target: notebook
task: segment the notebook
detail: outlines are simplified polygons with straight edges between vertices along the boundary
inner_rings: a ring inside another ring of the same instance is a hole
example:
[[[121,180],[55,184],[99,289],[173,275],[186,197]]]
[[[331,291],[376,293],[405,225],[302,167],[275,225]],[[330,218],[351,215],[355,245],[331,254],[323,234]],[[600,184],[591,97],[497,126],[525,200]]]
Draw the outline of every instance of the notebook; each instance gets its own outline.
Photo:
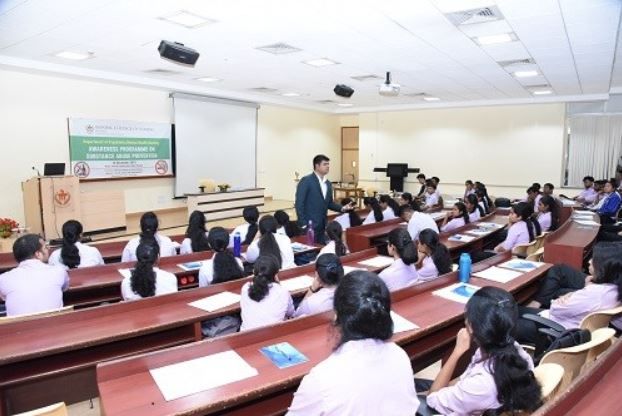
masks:
[[[287,368],[308,361],[308,358],[299,351],[288,342],[280,343],[260,348],[260,352],[270,360],[275,365],[280,369]]]
[[[477,237],[473,236],[470,236],[462,234],[455,234],[447,238],[450,241],[469,242],[474,240]]]
[[[227,291],[224,291],[217,294],[192,302],[187,305],[204,310],[210,312],[238,303],[240,302],[241,296],[235,293]]]
[[[296,277],[287,279],[280,281],[280,285],[286,289],[291,292],[299,290],[306,289],[310,287],[314,279],[313,277],[306,275]]]
[[[177,264],[177,266],[185,271],[189,271],[198,270],[202,267],[203,263],[202,261],[196,261],[194,262],[189,262],[185,263]]]
[[[419,329],[419,326],[410,321],[398,314],[391,310],[390,314],[393,322],[393,332],[395,333],[404,332],[416,329]]]
[[[374,268],[385,267],[391,265],[394,261],[394,259],[390,257],[386,256],[379,256],[358,262],[361,265]]]
[[[501,283],[506,283],[512,280],[517,277],[521,276],[523,273],[519,271],[511,270],[493,266],[492,267],[472,274],[474,276]]]
[[[441,289],[434,291],[433,294],[440,297],[457,302],[466,304],[468,300],[480,287],[475,286],[467,283],[456,283]]]
[[[526,272],[534,270],[543,265],[545,263],[526,260],[518,259],[515,259],[502,263],[497,266],[501,267],[506,268],[514,270]]]

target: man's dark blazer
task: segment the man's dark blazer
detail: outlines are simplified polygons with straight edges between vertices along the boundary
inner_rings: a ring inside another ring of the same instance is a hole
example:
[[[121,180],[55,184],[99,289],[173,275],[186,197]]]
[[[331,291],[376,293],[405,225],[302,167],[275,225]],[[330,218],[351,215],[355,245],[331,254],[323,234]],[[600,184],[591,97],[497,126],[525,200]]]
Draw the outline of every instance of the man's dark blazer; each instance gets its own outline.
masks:
[[[333,202],[333,196],[332,185],[330,181],[326,181],[327,187],[326,197],[323,196],[319,179],[314,172],[301,178],[297,186],[295,206],[299,226],[306,226],[310,219],[313,223],[316,239],[320,241],[324,233],[326,225],[327,209],[331,210],[341,212],[342,206]]]

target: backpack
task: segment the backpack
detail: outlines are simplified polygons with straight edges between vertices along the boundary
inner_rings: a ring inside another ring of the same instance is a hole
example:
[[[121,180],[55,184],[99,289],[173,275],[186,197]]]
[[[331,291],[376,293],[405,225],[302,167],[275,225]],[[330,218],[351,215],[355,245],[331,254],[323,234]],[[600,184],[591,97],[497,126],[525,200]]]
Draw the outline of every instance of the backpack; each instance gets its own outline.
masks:
[[[576,329],[571,329],[560,332],[550,329],[544,330],[540,330],[544,333],[549,336],[550,344],[540,353],[536,352],[534,362],[539,363],[543,356],[550,351],[571,347],[583,344],[591,340],[591,334],[589,330],[574,328]]]

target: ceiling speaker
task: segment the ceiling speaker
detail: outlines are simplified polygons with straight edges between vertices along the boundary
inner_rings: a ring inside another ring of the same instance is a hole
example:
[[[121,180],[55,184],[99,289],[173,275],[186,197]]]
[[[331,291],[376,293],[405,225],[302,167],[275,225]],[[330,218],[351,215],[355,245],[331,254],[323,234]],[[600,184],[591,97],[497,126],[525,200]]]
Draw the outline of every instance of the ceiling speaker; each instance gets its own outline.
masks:
[[[348,98],[352,96],[354,92],[354,90],[350,87],[346,85],[342,84],[339,84],[334,87],[334,93],[339,96]]]
[[[161,57],[177,63],[188,65],[194,65],[198,59],[200,54],[195,50],[177,42],[173,42],[162,40],[159,45],[158,50]]]

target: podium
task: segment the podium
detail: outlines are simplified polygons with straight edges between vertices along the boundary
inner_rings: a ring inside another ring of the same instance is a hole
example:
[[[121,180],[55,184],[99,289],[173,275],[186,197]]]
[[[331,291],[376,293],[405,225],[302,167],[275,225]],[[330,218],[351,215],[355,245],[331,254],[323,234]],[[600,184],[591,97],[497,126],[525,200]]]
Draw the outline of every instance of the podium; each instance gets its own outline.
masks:
[[[73,219],[82,223],[85,234],[94,234],[122,230],[126,229],[124,194],[120,191],[90,192],[81,192],[79,179],[74,176],[43,177],[37,176],[22,183],[25,222],[30,232],[41,234],[46,240],[62,238],[62,225],[67,221]]]
[[[403,192],[403,188],[404,178],[408,176],[408,173],[417,173],[421,170],[418,168],[409,168],[407,163],[388,163],[386,168],[374,168],[373,171],[376,172],[386,172],[386,176],[390,178],[390,189],[399,192]]]

